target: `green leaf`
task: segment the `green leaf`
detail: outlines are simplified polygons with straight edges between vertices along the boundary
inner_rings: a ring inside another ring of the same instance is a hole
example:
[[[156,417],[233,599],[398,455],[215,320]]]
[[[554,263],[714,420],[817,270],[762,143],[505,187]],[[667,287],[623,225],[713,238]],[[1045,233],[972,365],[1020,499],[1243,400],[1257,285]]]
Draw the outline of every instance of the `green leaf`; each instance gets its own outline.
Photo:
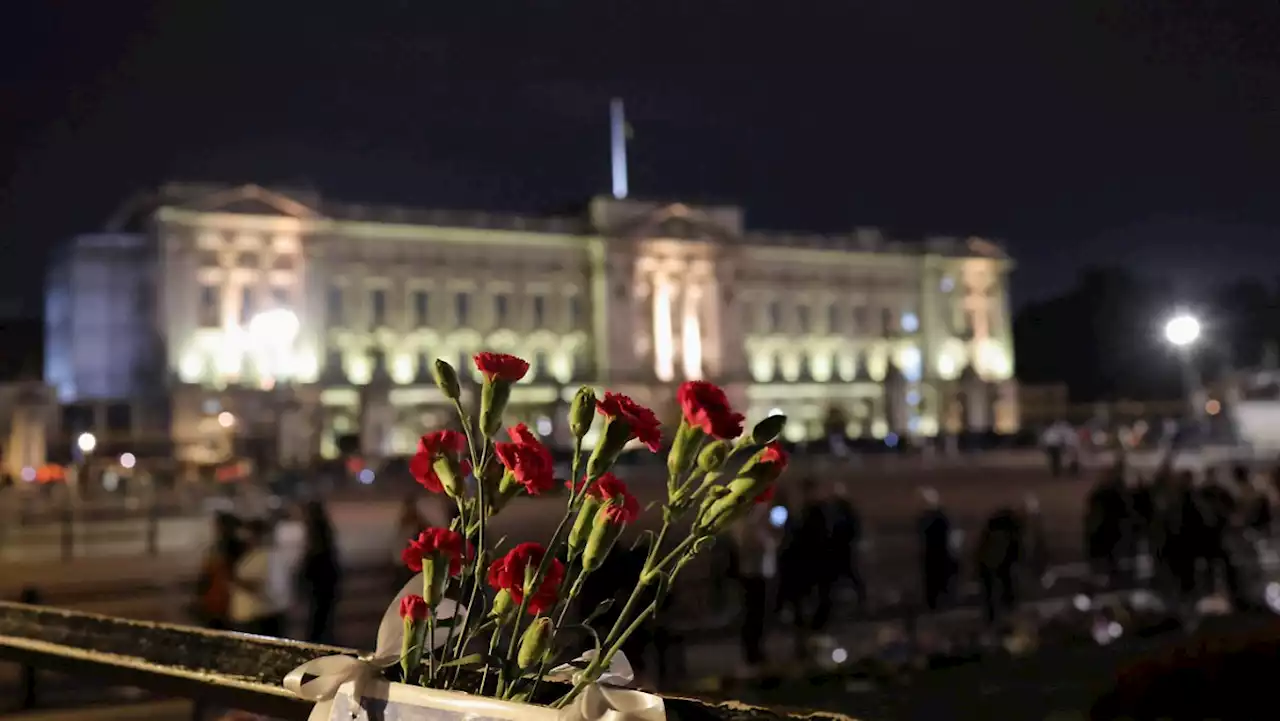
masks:
[[[608,611],[614,603],[614,599],[611,598],[606,600],[594,609],[582,622],[583,625],[589,627],[590,623]]]
[[[439,664],[441,668],[455,667],[460,666],[477,666],[486,664],[486,654],[478,652],[450,661]]]

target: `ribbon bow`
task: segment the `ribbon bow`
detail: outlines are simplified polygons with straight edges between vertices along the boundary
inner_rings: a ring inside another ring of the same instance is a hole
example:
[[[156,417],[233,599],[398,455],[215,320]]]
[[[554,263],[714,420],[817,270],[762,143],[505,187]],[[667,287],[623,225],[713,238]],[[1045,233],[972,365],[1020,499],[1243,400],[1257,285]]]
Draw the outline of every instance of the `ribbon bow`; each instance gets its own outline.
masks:
[[[572,704],[567,706],[560,712],[559,721],[666,721],[663,700],[655,695],[627,688],[634,680],[634,670],[623,652],[618,652],[613,656],[608,667],[595,682],[587,686]],[[550,679],[574,683],[579,680],[581,673],[579,662],[588,664],[596,658],[597,652],[592,648],[573,662],[553,668],[546,676]]]
[[[389,605],[379,625],[376,651],[370,656],[358,658],[344,655],[336,655],[317,658],[300,665],[287,674],[283,681],[284,687],[302,699],[315,702],[308,721],[327,721],[335,697],[342,685],[351,682],[351,694],[354,704],[358,704],[369,684],[381,680],[383,671],[399,662],[403,637],[403,623],[399,616],[399,604],[403,597],[420,592],[423,582],[420,572],[405,585]],[[444,599],[434,610],[437,619],[451,619],[456,615],[465,620],[466,608],[450,599]],[[437,628],[428,643],[432,649],[439,648],[448,640],[449,628]],[[303,680],[309,676],[315,677],[310,680]]]

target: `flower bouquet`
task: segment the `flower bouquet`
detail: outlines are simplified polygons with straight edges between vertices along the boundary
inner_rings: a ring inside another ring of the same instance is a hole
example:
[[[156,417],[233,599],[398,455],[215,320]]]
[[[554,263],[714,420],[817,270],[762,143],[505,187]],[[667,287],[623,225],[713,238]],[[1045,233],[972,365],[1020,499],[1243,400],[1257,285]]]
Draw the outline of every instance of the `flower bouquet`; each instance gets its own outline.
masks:
[[[656,414],[626,396],[608,391],[599,399],[589,387],[579,389],[569,409],[568,425],[574,439],[570,479],[555,479],[551,452],[522,424],[504,429],[503,416],[513,385],[525,376],[530,364],[510,354],[480,353],[473,359],[483,379],[478,418],[464,410],[457,371],[442,359],[434,363],[435,382],[457,411],[463,431],[441,430],[423,435],[409,469],[418,483],[432,493],[445,494],[459,511],[449,528],[428,528],[408,541],[401,558],[416,573],[385,613],[374,655],[366,658],[331,656],[310,661],[290,674],[284,685],[301,697],[318,702],[312,719],[351,721],[363,715],[383,721],[430,719],[664,719],[661,698],[625,688],[633,679],[621,647],[660,608],[675,576],[723,530],[757,503],[768,502],[789,458],[776,440],[786,421],[781,415],[768,418],[743,435],[743,416],[733,411],[722,389],[705,381],[686,381],[677,392],[683,418],[668,451],[666,490],[658,531],[646,530],[647,552],[631,593],[594,610],[586,619],[570,619],[569,612],[589,576],[600,568],[628,524],[638,521],[642,508],[624,482],[609,472],[624,449],[636,441],[655,454],[663,444]],[[508,546],[488,531],[491,519],[522,497],[547,493],[562,483],[568,494],[557,526],[545,544],[525,541]],[[593,630],[591,622],[615,602],[622,610],[608,630]],[[594,447],[586,454],[583,441],[596,423],[601,424]]]

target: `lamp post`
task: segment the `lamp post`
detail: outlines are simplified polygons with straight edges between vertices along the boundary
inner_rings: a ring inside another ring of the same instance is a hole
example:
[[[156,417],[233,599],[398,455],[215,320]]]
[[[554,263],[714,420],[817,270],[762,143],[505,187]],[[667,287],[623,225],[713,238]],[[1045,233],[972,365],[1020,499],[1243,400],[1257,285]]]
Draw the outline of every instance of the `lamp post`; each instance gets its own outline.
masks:
[[[1204,408],[1200,379],[1193,362],[1192,351],[1201,336],[1201,325],[1197,318],[1185,312],[1179,312],[1165,322],[1164,329],[1164,338],[1177,352],[1180,362],[1184,395],[1189,407],[1189,416],[1193,423],[1198,425],[1203,416]]]

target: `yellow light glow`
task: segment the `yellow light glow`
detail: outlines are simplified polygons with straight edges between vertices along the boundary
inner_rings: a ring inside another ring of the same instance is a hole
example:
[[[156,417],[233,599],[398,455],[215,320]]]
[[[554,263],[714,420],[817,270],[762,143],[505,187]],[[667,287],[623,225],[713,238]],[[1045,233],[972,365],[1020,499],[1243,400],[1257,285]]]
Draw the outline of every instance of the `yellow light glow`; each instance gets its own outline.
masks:
[[[824,382],[830,380],[832,373],[832,363],[831,356],[825,352],[816,352],[811,356],[810,363],[810,369],[812,377],[815,381]]]
[[[936,417],[929,415],[919,417],[918,430],[918,434],[924,436],[936,436],[939,431],[938,423]]]
[[[346,356],[346,366],[348,379],[354,384],[359,385],[364,385],[370,383],[372,376],[372,364],[369,358],[363,354]]]
[[[867,364],[868,372],[873,381],[883,382],[887,374],[888,360],[888,353],[884,347],[876,347],[867,354]]]
[[[315,382],[319,376],[319,362],[318,357],[314,350],[307,349],[299,352],[296,356],[293,364],[295,376],[300,382]]]
[[[981,347],[979,358],[986,375],[997,380],[1004,380],[1010,377],[1012,368],[1010,360],[1007,353],[997,341],[987,340]]]
[[[655,373],[659,380],[670,381],[674,377],[673,336],[671,313],[671,299],[672,287],[663,279],[655,279],[654,286],[653,308],[655,364]]]
[[[235,425],[236,419],[233,413],[225,411],[218,414],[217,419],[218,425],[223,428],[230,428]]]
[[[397,353],[392,360],[390,375],[395,382],[402,385],[412,383],[415,373],[413,358],[407,353]]]
[[[948,352],[944,351],[939,356],[937,360],[937,371],[940,377],[945,380],[952,380],[956,378],[958,374],[958,366],[954,356]]]
[[[179,365],[179,377],[185,383],[195,383],[201,380],[204,373],[205,365],[204,360],[199,353],[194,350],[188,350],[183,356]]]
[[[806,436],[806,432],[803,422],[788,420],[785,426],[783,434],[784,438],[793,443],[805,440]]]
[[[854,354],[847,352],[842,352],[837,359],[837,371],[841,380],[847,381],[851,381],[856,377],[857,365],[857,360]]]
[[[573,357],[571,352],[563,350],[554,355],[552,362],[552,374],[559,383],[568,383],[573,377],[574,364]]]
[[[783,355],[780,360],[781,374],[784,379],[790,382],[796,381],[800,377],[801,363],[801,359],[798,353],[794,352],[790,352]]]
[[[764,383],[770,382],[774,376],[774,359],[771,353],[764,351],[758,351],[751,357],[751,372],[753,377],[757,382]]]
[[[886,421],[882,419],[876,419],[872,421],[871,428],[871,434],[875,439],[884,439],[888,433],[888,425]]]
[[[700,326],[695,299],[690,294],[686,299],[682,330],[682,362],[685,378],[691,380],[698,380],[702,378],[702,354]]]

